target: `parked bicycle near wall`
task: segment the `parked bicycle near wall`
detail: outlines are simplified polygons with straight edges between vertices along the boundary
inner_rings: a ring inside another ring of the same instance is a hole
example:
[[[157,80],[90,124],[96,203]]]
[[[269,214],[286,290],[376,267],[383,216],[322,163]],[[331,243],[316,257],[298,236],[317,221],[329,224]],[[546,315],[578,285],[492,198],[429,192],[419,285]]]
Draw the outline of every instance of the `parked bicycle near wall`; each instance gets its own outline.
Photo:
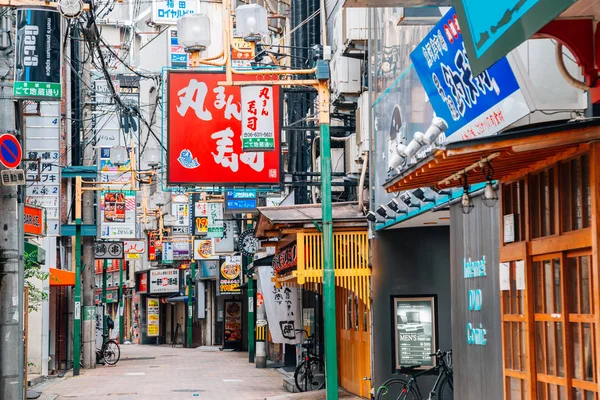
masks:
[[[388,380],[377,389],[375,400],[427,400],[437,399],[444,400],[453,400],[453,373],[452,368],[451,351],[444,352],[439,350],[434,354],[429,355],[436,358],[438,364],[432,368],[419,371],[420,365],[403,367],[396,372],[405,377],[394,377]],[[423,396],[417,379],[422,376],[438,374],[433,387],[426,398]]]
[[[116,341],[112,339],[108,339],[110,335],[106,334],[107,335],[102,335],[103,341],[101,348],[96,348],[96,363],[111,365],[115,365],[120,359],[120,347]],[[81,366],[83,366],[83,358],[81,358],[80,361]],[[82,355],[83,353],[83,344],[82,346]]]
[[[316,344],[315,338],[314,334],[310,336],[307,331],[303,329],[294,329],[298,333],[302,333],[306,338],[301,345],[303,350],[302,355],[303,360],[296,368],[294,375],[296,385],[300,392],[312,391],[322,389],[325,387],[325,370],[323,361],[315,354],[313,350]]]

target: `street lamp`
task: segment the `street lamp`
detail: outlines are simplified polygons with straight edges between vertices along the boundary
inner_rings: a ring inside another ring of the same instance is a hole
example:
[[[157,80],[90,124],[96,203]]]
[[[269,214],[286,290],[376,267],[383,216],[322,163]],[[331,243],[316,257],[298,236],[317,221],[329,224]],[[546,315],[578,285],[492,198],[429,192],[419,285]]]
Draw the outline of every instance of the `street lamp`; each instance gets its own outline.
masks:
[[[268,34],[268,28],[267,11],[263,6],[256,4],[248,4],[246,5],[242,5],[236,8],[235,12],[236,22],[236,31],[237,35],[243,37],[246,42],[259,42],[262,38]]]
[[[146,148],[145,156],[147,163],[150,168],[155,169],[160,165],[160,152],[158,148],[148,148],[147,150]]]
[[[117,167],[125,165],[129,160],[127,149],[126,147],[122,146],[115,146],[110,149],[110,163]]]
[[[193,65],[200,57],[200,53],[206,50],[211,44],[211,29],[210,18],[205,14],[200,13],[196,14],[188,14],[178,19],[177,24],[177,33],[179,42],[184,48],[186,52],[190,53],[190,59]]]

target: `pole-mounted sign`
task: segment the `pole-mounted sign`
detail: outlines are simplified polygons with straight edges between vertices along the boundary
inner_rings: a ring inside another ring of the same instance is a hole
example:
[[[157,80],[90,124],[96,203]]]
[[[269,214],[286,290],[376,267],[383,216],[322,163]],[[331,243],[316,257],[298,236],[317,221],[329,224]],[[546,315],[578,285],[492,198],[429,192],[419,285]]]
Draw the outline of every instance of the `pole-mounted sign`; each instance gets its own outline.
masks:
[[[124,242],[108,241],[96,241],[94,248],[94,257],[97,259],[122,259],[124,256]]]
[[[37,100],[42,99],[62,99],[61,72],[61,16],[58,11],[45,9],[29,9],[19,8],[17,12],[17,24],[15,52],[15,73],[13,94],[16,98]]]

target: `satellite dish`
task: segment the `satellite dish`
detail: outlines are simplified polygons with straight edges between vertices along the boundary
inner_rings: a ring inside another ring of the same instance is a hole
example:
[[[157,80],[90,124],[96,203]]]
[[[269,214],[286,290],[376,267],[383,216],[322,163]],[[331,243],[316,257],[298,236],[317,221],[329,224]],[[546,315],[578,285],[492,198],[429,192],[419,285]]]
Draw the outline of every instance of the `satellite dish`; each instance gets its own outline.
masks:
[[[74,18],[79,16],[82,12],[84,8],[83,2],[80,0],[58,0],[58,7],[61,14],[66,18]]]

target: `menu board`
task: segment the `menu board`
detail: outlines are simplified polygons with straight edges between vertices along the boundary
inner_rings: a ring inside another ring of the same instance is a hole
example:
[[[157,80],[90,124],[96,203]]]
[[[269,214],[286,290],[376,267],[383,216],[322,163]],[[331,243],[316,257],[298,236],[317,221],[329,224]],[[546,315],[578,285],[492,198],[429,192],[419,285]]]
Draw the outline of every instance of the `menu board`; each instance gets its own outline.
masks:
[[[393,302],[395,338],[396,369],[403,367],[415,366],[430,367],[435,366],[435,358],[429,355],[435,353],[435,305],[434,297],[395,297]]]
[[[147,337],[155,337],[159,336],[159,315],[160,311],[159,306],[159,299],[147,298]]]
[[[224,342],[226,347],[228,345],[241,343],[242,339],[242,301],[234,301],[228,300],[224,302],[225,312]]]

